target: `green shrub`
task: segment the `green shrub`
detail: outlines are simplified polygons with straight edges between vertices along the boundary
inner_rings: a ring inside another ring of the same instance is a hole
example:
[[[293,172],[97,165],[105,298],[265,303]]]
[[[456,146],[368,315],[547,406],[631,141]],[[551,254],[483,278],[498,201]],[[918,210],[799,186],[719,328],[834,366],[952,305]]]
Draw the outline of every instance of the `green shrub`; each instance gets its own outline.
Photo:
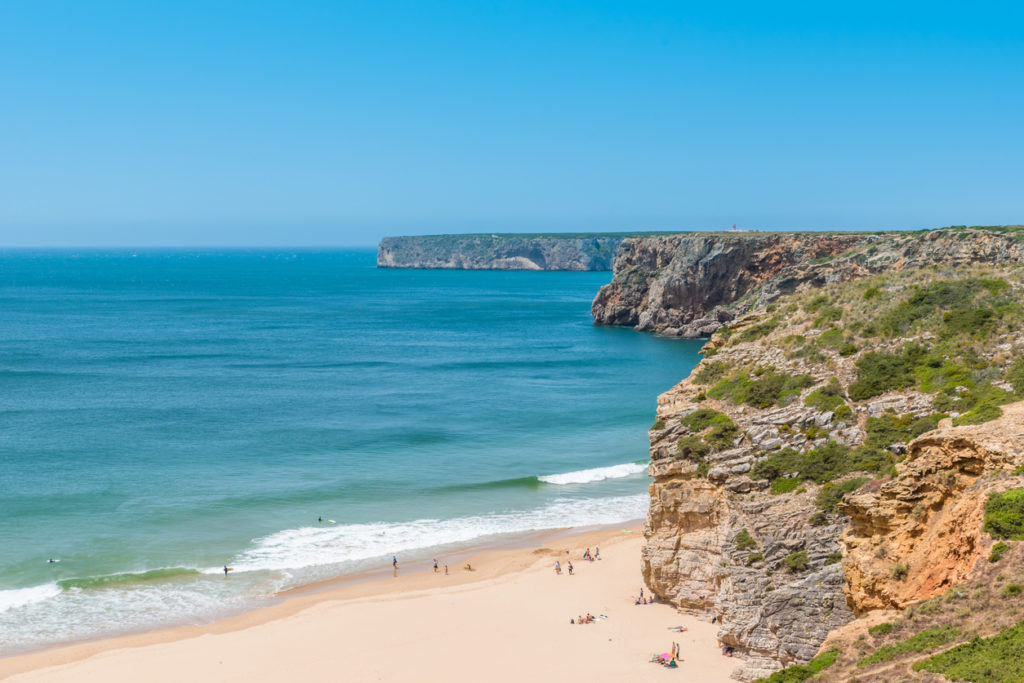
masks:
[[[867,482],[868,478],[856,478],[837,483],[829,482],[824,485],[817,495],[814,503],[825,512],[834,512],[836,507],[846,494],[853,492]]]
[[[986,337],[994,331],[998,318],[996,311],[986,308],[974,308],[972,309],[957,309],[947,312],[943,316],[943,324],[939,331],[940,337],[947,339],[956,336]]]
[[[823,309],[819,315],[814,319],[813,323],[815,327],[821,327],[827,324],[838,321],[843,317],[843,309],[833,306],[830,307]]]
[[[952,422],[954,426],[970,425],[979,424],[999,418],[1003,414],[1000,406],[985,402],[979,405],[964,414],[957,417],[953,418]]]
[[[700,459],[707,455],[711,448],[699,437],[691,436],[686,436],[677,440],[677,456],[685,457],[693,459]]]
[[[894,645],[884,647],[863,658],[857,664],[859,668],[882,662],[888,661],[904,654],[921,652],[938,647],[960,636],[961,632],[950,624],[928,629]]]
[[[1022,590],[1024,590],[1019,584],[1011,583],[1005,586],[1002,590],[1000,594],[1003,598],[1015,597],[1021,594]]]
[[[838,348],[838,352],[840,356],[845,357],[851,356],[856,353],[860,349],[857,345],[851,342],[846,342]]]
[[[872,300],[879,297],[882,291],[877,287],[872,286],[866,289],[862,297],[866,300]]]
[[[782,405],[786,398],[813,384],[813,378],[809,375],[792,376],[777,372],[771,368],[761,368],[753,379],[745,373],[737,373],[718,382],[707,394],[713,398],[730,401],[735,404],[743,403],[759,408],[766,408],[776,404]]]
[[[894,389],[900,389],[913,386],[915,382],[914,369],[918,361],[927,353],[924,348],[913,344],[908,344],[897,354],[874,351],[867,352],[856,361],[857,380],[848,387],[848,394],[851,399],[857,401],[868,399]]]
[[[890,337],[905,333],[915,323],[939,311],[968,311],[976,308],[975,299],[980,292],[985,291],[994,296],[1000,294],[1008,289],[1009,285],[1005,280],[989,280],[974,278],[967,278],[958,280],[938,280],[916,288],[908,298],[880,316],[879,325]]]
[[[734,425],[733,421],[726,415],[716,410],[705,408],[700,408],[686,415],[680,419],[680,424],[693,433],[702,431],[707,428],[714,425]]]
[[[756,683],[803,683],[834,664],[840,653],[839,649],[833,649],[818,655],[805,664],[796,664],[777,671],[768,677],[757,679]]]
[[[903,581],[907,578],[909,571],[909,565],[903,563],[899,563],[894,566],[892,573],[892,579],[899,581]]]
[[[840,551],[835,551],[830,553],[829,553],[825,560],[825,564],[829,565],[835,564],[842,561],[842,555]]]
[[[842,387],[834,376],[826,385],[815,390],[809,394],[805,400],[805,405],[809,407],[816,408],[823,411],[834,411],[840,406],[845,405],[843,398]]]
[[[828,304],[829,300],[827,296],[823,295],[818,295],[804,305],[804,310],[809,313],[814,313],[824,306]]]
[[[1002,493],[993,493],[989,495],[984,507],[985,514],[983,530],[988,532],[995,539],[1024,540],[1024,489],[1012,489]]]
[[[736,340],[739,342],[755,341],[768,335],[778,327],[780,320],[777,316],[758,324],[750,326],[743,330],[737,335]]]
[[[818,338],[819,345],[829,346],[836,349],[844,343],[844,337],[842,332],[840,329],[833,327],[821,334]]]
[[[869,634],[878,637],[887,635],[891,633],[895,630],[894,624],[887,622],[883,622],[868,629]]]
[[[661,430],[665,429],[666,424],[664,420],[658,419],[653,424],[649,430]]]
[[[823,526],[828,524],[828,518],[824,512],[815,512],[808,520],[808,524],[812,526]]]
[[[759,553],[753,553],[748,555],[746,562],[746,565],[749,566],[757,562],[762,562],[764,559],[763,554]]]
[[[907,442],[926,432],[937,428],[940,420],[944,418],[945,414],[933,414],[915,420],[911,414],[900,416],[888,415],[868,418],[866,425],[866,432],[865,445],[872,448],[885,448],[892,444],[900,442]]]
[[[719,424],[714,426],[711,430],[704,438],[705,442],[711,447],[720,449],[728,447],[732,445],[739,433],[738,429],[735,425],[731,424]]]
[[[750,535],[748,531],[744,527],[737,535],[735,541],[736,550],[748,550],[757,548],[757,543]]]
[[[878,472],[892,463],[892,455],[887,452],[863,446],[853,449],[832,440],[825,445],[802,454],[790,448],[782,449],[774,453],[768,458],[755,464],[750,473],[751,479],[766,479],[773,481],[785,475],[795,475],[798,480],[811,480],[821,484],[833,481],[848,473],[857,471]]]
[[[809,560],[806,550],[802,550],[793,553],[784,558],[783,564],[793,572],[802,571],[807,568]]]
[[[1018,683],[1024,679],[1024,659],[1021,655],[1024,650],[1024,622],[1021,622],[990,638],[977,637],[968,642],[914,664],[912,668],[916,671],[927,671],[940,674],[951,680],[972,681],[976,683]]]
[[[1016,360],[1007,371],[1006,376],[1006,381],[1011,384],[1017,397],[1024,397],[1024,357]]]
[[[848,420],[853,417],[853,412],[851,408],[844,403],[836,408],[834,411],[834,418],[838,421],[843,421]]]
[[[1010,548],[1010,546],[1002,542],[996,542],[992,548],[988,560],[991,563],[995,563],[1002,559],[1005,554]]]
[[[774,494],[786,494],[794,491],[800,486],[801,480],[797,478],[783,478],[774,479],[770,485],[770,491]]]
[[[713,384],[724,378],[729,368],[729,364],[721,361],[716,361],[706,362],[701,363],[700,368],[693,376],[692,380],[699,384],[706,385]]]

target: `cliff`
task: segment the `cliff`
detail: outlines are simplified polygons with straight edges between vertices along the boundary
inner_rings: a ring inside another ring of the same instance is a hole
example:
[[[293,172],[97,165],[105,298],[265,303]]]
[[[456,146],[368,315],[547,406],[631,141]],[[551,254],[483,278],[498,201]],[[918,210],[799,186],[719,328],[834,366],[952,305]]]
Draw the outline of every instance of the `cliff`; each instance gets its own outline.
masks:
[[[683,610],[718,619],[722,643],[733,646],[746,660],[735,676],[747,681],[813,658],[830,633],[877,608],[902,609],[971,579],[993,541],[980,531],[987,495],[1024,482],[1012,474],[1024,459],[1024,404],[1011,404],[1024,396],[1024,271],[1016,232],[948,230],[919,234],[866,237],[833,260],[786,265],[745,290],[747,309],[711,338],[702,361],[688,378],[658,398],[658,418],[651,430],[651,503],[644,531],[643,573],[652,592]],[[620,250],[620,260],[637,252],[635,243]]]
[[[488,234],[384,237],[378,247],[377,267],[385,268],[422,268],[439,269],[604,271],[611,270],[614,254],[627,234],[542,235]]]
[[[950,228],[938,230],[895,233],[701,233],[625,239],[613,263],[614,280],[599,291],[591,308],[596,323],[627,326],[668,336],[707,337],[725,323],[753,309],[806,286],[819,286],[874,274],[935,265],[1018,262],[1024,259],[1024,244],[1018,238],[1020,232],[1010,229],[978,229]]]

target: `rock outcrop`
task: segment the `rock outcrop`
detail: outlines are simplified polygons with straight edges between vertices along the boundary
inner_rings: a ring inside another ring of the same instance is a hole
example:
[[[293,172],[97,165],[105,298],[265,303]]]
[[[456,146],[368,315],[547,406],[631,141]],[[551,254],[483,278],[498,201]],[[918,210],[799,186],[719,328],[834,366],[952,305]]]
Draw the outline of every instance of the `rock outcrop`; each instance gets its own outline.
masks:
[[[989,493],[1005,491],[1017,479],[992,475],[1011,473],[1024,462],[1024,401],[1002,407],[1002,417],[980,425],[943,428],[925,434],[909,443],[907,458],[897,466],[899,473],[894,479],[865,487],[851,494],[839,507],[851,520],[842,538],[848,602],[858,615],[873,609],[902,608],[914,602],[937,595],[966,580],[992,541],[982,530],[985,501]]]
[[[598,292],[591,307],[595,323],[630,326],[642,331],[689,338],[706,337],[732,319],[804,287],[826,285],[875,274],[933,265],[954,266],[975,263],[999,264],[1024,261],[1024,243],[1019,239],[1020,233],[983,229],[947,228],[933,231],[894,233],[697,233],[624,239],[615,258],[613,281]]]
[[[625,235],[613,234],[532,236],[528,235],[475,234],[396,237],[383,237],[378,248],[377,266],[384,268],[401,268],[499,270],[610,271],[614,256]]]

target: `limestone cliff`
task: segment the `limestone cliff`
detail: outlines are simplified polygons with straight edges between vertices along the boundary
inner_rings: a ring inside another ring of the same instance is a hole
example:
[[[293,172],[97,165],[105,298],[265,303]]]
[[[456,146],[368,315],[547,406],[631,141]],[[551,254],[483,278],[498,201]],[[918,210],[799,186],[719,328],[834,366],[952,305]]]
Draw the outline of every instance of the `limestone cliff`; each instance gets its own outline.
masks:
[[[627,326],[668,336],[705,337],[733,318],[804,286],[820,286],[874,274],[935,265],[1024,262],[1024,244],[1018,238],[1019,232],[985,229],[948,228],[934,231],[893,233],[701,233],[625,239],[613,263],[614,280],[599,291],[591,308],[596,323]]]
[[[621,234],[555,235],[476,234],[472,235],[439,235],[382,238],[378,248],[377,266],[384,268],[413,268],[491,270],[542,270],[597,271],[611,270],[612,261],[619,245],[626,235]]]
[[[643,572],[651,591],[685,610],[719,618],[721,640],[746,658],[735,676],[746,681],[813,657],[829,633],[867,610],[918,601],[966,578],[985,547],[978,517],[987,492],[999,487],[981,475],[1011,469],[1024,460],[1024,408],[1010,403],[1024,392],[1024,274],[1019,267],[990,268],[962,263],[1022,253],[1013,235],[975,231],[938,231],[896,239],[896,247],[869,240],[863,260],[844,256],[836,262],[787,266],[788,286],[777,275],[761,283],[755,295],[789,289],[792,294],[773,294],[714,335],[705,349],[705,358],[688,378],[658,398],[658,420],[651,430],[651,503],[644,531]],[[911,268],[911,253],[929,264],[961,263],[941,268]]]

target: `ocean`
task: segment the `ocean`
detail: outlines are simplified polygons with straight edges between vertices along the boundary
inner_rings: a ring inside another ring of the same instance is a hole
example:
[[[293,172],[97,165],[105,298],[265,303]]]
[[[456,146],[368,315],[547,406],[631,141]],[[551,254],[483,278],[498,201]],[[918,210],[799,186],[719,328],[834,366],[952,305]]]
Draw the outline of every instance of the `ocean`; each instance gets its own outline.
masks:
[[[203,623],[266,603],[281,590],[355,572],[438,556],[472,545],[504,542],[538,530],[612,524],[643,518],[647,509],[647,429],[654,420],[656,396],[686,376],[699,359],[700,341],[666,339],[591,323],[589,304],[610,273],[378,270],[372,250],[19,250],[0,254],[0,656],[60,643],[180,624]]]

